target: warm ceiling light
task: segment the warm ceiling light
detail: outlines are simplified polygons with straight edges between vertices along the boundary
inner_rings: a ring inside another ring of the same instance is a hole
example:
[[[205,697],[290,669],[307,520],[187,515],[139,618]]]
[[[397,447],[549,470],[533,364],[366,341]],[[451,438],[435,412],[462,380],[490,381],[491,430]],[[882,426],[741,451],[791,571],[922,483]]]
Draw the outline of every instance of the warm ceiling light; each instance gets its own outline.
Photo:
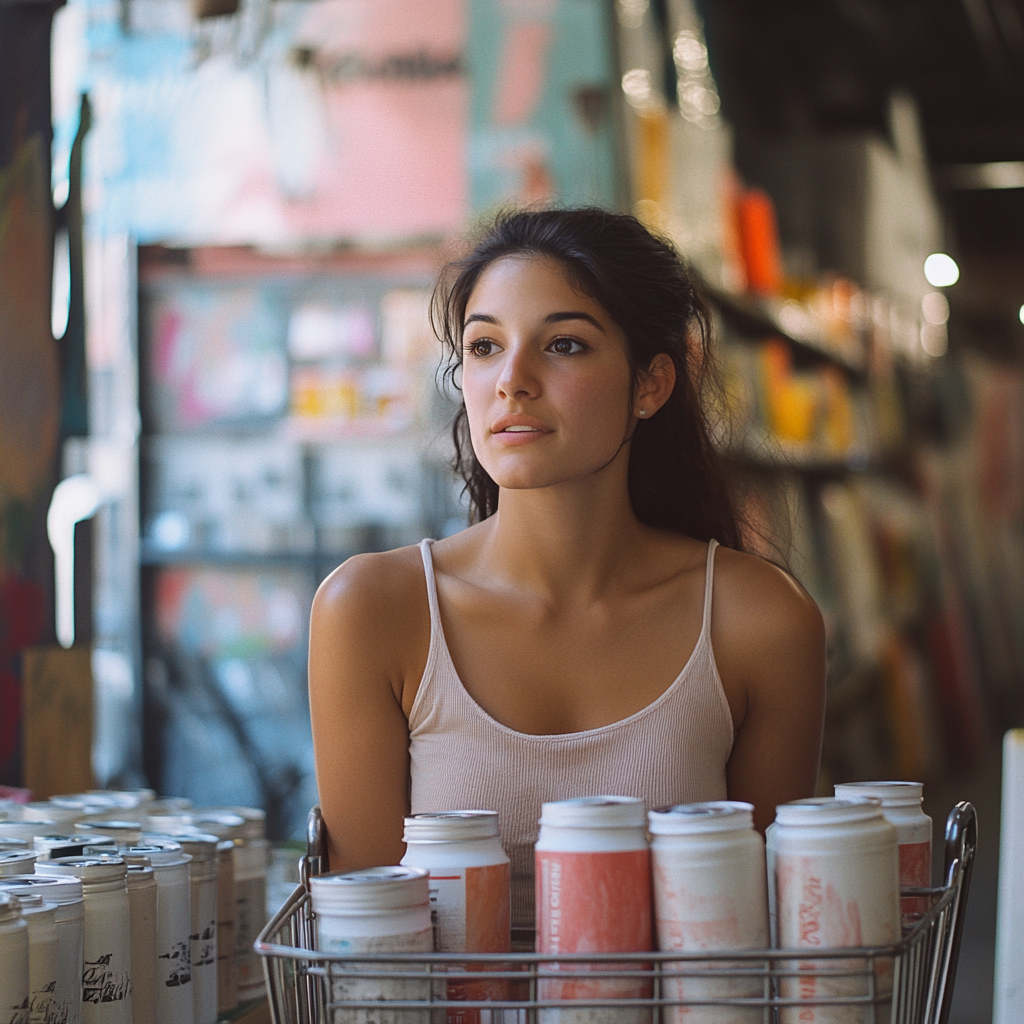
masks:
[[[959,280],[959,269],[955,261],[948,255],[944,253],[933,253],[926,258],[924,265],[924,275],[930,285],[937,288],[951,286]]]

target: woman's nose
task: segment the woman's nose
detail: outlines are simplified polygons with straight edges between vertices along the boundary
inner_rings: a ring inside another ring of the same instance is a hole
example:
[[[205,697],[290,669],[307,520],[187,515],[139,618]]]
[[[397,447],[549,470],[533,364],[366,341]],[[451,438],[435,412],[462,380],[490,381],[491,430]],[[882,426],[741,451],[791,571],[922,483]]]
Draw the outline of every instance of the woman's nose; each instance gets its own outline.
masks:
[[[532,354],[528,349],[512,346],[505,354],[496,386],[499,397],[508,398],[519,396],[534,396],[538,389],[537,375]]]

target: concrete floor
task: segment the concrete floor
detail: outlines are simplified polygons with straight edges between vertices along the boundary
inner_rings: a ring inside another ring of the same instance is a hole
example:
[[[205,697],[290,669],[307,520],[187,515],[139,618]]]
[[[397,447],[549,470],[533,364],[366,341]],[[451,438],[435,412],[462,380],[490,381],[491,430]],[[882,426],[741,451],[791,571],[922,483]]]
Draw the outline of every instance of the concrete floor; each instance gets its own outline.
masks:
[[[1001,790],[1001,741],[996,740],[973,770],[925,787],[925,809],[935,822],[935,851],[938,871],[943,856],[945,819],[951,807],[959,800],[967,800],[974,804],[978,815],[978,847],[965,921],[960,960],[955,982],[950,1024],[991,1024],[992,1020]]]

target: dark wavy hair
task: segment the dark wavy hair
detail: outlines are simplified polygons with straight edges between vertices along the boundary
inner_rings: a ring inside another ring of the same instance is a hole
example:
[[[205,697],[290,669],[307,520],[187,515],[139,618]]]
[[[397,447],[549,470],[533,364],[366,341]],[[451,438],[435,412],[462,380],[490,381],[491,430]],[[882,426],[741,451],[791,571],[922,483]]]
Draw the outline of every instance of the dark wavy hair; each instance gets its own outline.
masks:
[[[655,355],[666,352],[675,364],[676,384],[668,401],[651,417],[637,422],[629,457],[628,488],[633,511],[641,523],[707,541],[713,538],[730,547],[743,549],[742,526],[721,457],[715,446],[709,408],[723,406],[710,348],[711,314],[687,265],[670,242],[652,233],[634,217],[593,208],[502,211],[481,233],[469,254],[445,267],[435,289],[431,310],[433,328],[448,351],[445,379],[453,389],[462,363],[462,339],[467,303],[483,271],[495,261],[508,256],[544,256],[560,262],[573,286],[599,302],[625,334],[634,389]],[[500,489],[479,462],[472,447],[464,401],[451,424],[455,450],[453,468],[463,477],[470,502],[470,522],[480,521],[496,513]]]

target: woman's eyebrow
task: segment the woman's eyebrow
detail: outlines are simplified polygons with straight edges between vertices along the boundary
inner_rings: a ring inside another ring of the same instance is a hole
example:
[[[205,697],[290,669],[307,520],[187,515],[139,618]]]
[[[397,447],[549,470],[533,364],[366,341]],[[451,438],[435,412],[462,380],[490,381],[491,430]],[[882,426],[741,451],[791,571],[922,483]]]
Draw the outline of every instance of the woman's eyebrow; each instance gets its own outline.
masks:
[[[582,320],[591,324],[603,333],[607,333],[598,320],[588,313],[581,311],[561,311],[551,313],[545,318],[545,322],[550,323],[555,323],[574,320]]]
[[[591,324],[603,333],[608,333],[595,317],[583,311],[558,311],[548,314],[545,318],[545,323],[557,323],[575,320],[581,320]],[[482,313],[473,313],[466,317],[463,329],[464,330],[473,322],[482,322],[494,325],[499,324],[497,318],[491,315]]]
[[[464,323],[463,330],[465,330],[472,322],[482,322],[497,325],[498,321],[494,316],[487,314],[479,313],[469,314]]]

